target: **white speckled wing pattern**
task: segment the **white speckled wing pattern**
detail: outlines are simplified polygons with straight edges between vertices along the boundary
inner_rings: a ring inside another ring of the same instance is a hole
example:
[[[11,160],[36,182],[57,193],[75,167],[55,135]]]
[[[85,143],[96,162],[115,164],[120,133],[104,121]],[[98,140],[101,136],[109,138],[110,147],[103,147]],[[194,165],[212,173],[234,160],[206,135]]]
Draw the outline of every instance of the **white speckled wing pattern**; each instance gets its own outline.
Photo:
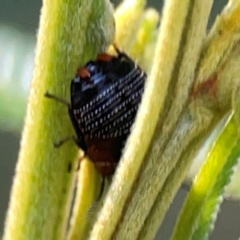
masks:
[[[124,135],[129,134],[136,115],[139,104],[140,104],[142,95],[144,88],[146,78],[146,74],[141,70],[139,66],[135,65],[135,68],[131,71],[124,77],[115,81],[115,83],[111,85],[102,92],[95,97],[89,102],[82,107],[73,109],[73,113],[78,122],[77,123],[84,135],[87,135],[91,138],[106,139],[111,138],[115,138]]]

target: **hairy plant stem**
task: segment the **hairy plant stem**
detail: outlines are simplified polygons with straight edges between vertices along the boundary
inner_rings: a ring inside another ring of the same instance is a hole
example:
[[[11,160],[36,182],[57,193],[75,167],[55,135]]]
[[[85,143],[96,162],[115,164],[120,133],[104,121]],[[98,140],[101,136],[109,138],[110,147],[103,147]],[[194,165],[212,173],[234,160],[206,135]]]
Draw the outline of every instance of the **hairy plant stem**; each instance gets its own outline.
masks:
[[[146,85],[146,88],[136,121],[122,157],[119,168],[118,168],[101,212],[92,232],[91,239],[110,239],[113,237],[117,239],[123,239],[127,236],[131,239],[136,239],[143,223],[163,183],[188,143],[198,133],[201,128],[196,124],[194,128],[191,123],[188,127],[184,123],[184,121],[195,117],[188,111],[179,123],[176,122],[189,96],[190,87],[193,80],[194,72],[197,62],[205,32],[208,17],[211,7],[211,2],[193,1],[166,1],[152,70]],[[158,120],[161,126],[162,118],[158,119],[162,110],[164,114],[169,108],[169,104],[164,105],[166,99],[173,99],[167,94],[172,93],[176,87],[174,100],[170,102],[173,107],[168,117],[172,117],[171,122],[166,120],[166,124],[162,128],[163,135],[159,130],[161,127],[155,128]],[[153,132],[155,131],[151,151],[155,151],[155,153],[148,154],[144,163],[144,167],[139,170],[147,149],[152,140]],[[170,144],[165,152],[166,157],[162,156],[163,161],[157,162],[169,138],[175,142],[170,150]],[[171,133],[176,125],[178,125],[186,128],[171,137]],[[206,123],[202,126],[203,130],[209,123],[208,117],[206,120],[199,118],[198,123]],[[111,219],[111,226],[107,228],[103,228],[109,219]],[[181,138],[181,142],[177,137],[179,133]],[[184,138],[186,134],[190,134],[188,138]],[[194,15],[199,13],[199,19]],[[163,143],[162,147],[158,146]],[[178,19],[176,22],[176,15]]]
[[[9,208],[5,225],[4,240],[17,239],[29,240],[36,239],[52,240],[63,239],[66,233],[67,223],[73,187],[73,183],[76,166],[77,147],[72,143],[67,143],[59,149],[54,148],[54,143],[67,135],[74,135],[68,115],[66,107],[57,102],[51,101],[43,96],[47,90],[60,97],[69,99],[69,85],[79,65],[83,65],[87,60],[93,57],[100,51],[104,51],[108,45],[112,42],[114,33],[114,24],[112,12],[108,2],[104,0],[92,0],[82,1],[74,0],[67,3],[63,0],[55,0],[51,1],[45,0],[42,7],[36,52],[35,65],[24,129],[21,142],[21,147],[12,189]],[[69,172],[69,166],[74,167]]]

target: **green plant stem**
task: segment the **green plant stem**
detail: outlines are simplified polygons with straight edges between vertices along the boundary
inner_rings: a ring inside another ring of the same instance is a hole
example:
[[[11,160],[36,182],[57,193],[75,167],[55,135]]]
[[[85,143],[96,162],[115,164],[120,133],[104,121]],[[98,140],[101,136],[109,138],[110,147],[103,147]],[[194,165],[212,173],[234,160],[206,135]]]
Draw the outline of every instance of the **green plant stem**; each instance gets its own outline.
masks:
[[[166,180],[163,185],[162,190],[159,192],[155,202],[148,215],[141,231],[139,234],[139,240],[144,240],[153,239],[156,235],[160,225],[164,219],[165,215],[171,204],[178,190],[185,178],[187,172],[197,152],[209,135],[209,132],[214,128],[215,124],[214,122],[210,127],[196,138],[191,141],[182,154],[179,160],[176,165],[168,176]]]
[[[177,239],[181,236],[182,239],[192,239],[192,235],[198,223],[200,217],[204,206],[216,183],[217,177],[220,173],[230,154],[234,146],[235,146],[238,135],[236,131],[236,123],[231,115],[224,129],[214,145],[208,156],[207,160],[196,178],[192,188],[185,203],[181,214],[179,218],[172,238],[173,240]]]
[[[165,4],[165,8],[162,19],[160,39],[165,38],[162,47],[167,51],[157,58],[159,71],[163,71],[165,67],[170,73],[170,80],[167,92],[162,93],[165,84],[164,81],[168,81],[167,77],[162,79],[160,74],[158,81],[162,83],[163,89],[157,93],[160,95],[166,94],[166,101],[164,104],[163,112],[159,115],[159,123],[152,138],[152,144],[148,151],[132,192],[127,205],[124,210],[124,214],[115,234],[116,238],[122,239],[126,236],[131,236],[131,239],[136,239],[164,183],[166,179],[178,162],[181,155],[191,141],[208,128],[212,119],[212,113],[205,115],[208,111],[203,108],[199,108],[196,106],[188,106],[189,92],[190,87],[193,82],[194,70],[197,64],[201,49],[202,42],[205,36],[205,32],[212,2],[208,1],[204,1],[169,1]],[[168,57],[175,50],[175,59],[169,61]],[[153,101],[157,101],[155,94]],[[164,29],[167,21],[167,29]],[[178,17],[177,22],[175,16],[177,15]]]
[[[163,141],[168,141],[169,136],[169,132],[166,133],[166,139],[162,139],[161,133],[156,131],[156,125],[157,121],[163,121],[159,117],[161,111],[167,112],[169,108],[169,104],[164,111],[163,109],[167,96],[172,100],[172,96],[168,96],[168,91],[173,91],[173,85],[176,86],[177,77],[179,77],[179,81],[183,81],[182,77],[187,76],[186,84],[178,87],[175,92],[180,100],[179,104],[182,108],[189,95],[189,87],[193,79],[194,70],[197,62],[202,40],[205,35],[205,29],[209,12],[211,7],[211,2],[193,1],[173,1],[165,2],[165,7],[159,34],[153,66],[146,87],[141,105],[131,134],[128,140],[119,166],[115,174],[114,179],[102,210],[91,234],[91,239],[109,239],[113,238],[120,239],[136,239],[147,214],[151,207],[158,193],[159,189],[169,173],[176,163],[177,159],[171,163],[172,159],[178,151],[182,151],[185,146],[180,140],[179,148],[175,149],[176,139],[171,156],[166,156],[165,162],[161,165],[157,160],[159,158],[157,142],[153,148],[158,154],[153,154],[151,159],[146,159],[146,168],[139,169],[154,134]],[[191,27],[188,33],[188,21],[193,12],[195,13],[195,8],[201,9],[198,26],[194,31]],[[179,54],[179,50],[186,37],[186,56],[182,50]],[[180,110],[176,110],[179,113],[174,115],[172,129],[176,124]],[[197,42],[193,50],[193,37]],[[139,185],[137,179],[137,175],[144,175],[144,177],[139,177]],[[198,122],[202,124],[209,124],[203,120]],[[177,67],[177,64],[183,64],[183,68]],[[176,70],[183,70],[177,76]],[[181,140],[185,134],[182,130]],[[192,57],[190,62],[187,54]],[[107,224],[111,218],[111,225]],[[186,114],[187,119],[192,117]],[[194,134],[192,129],[189,133]],[[206,12],[206,2],[208,7]],[[174,84],[170,85],[171,80]],[[168,128],[168,122],[165,126]],[[185,59],[181,62],[182,57]],[[188,142],[189,138],[185,141]]]
[[[226,187],[231,181],[232,176],[236,169],[238,162],[240,154],[240,140],[238,140],[233,148],[231,153],[229,157],[225,156],[226,161],[216,180],[215,184],[212,189],[207,199],[205,204],[203,206],[199,220],[197,229],[195,229],[192,239],[196,240],[207,239],[209,235],[213,229],[222,203],[224,199],[223,195]]]
[[[76,193],[75,199],[75,203],[73,206],[72,215],[70,220],[70,224],[67,239],[70,240],[82,239],[86,239],[89,233],[89,229],[94,221],[95,208],[94,207],[94,201],[96,201],[99,196],[101,187],[100,175],[95,173],[96,169],[94,163],[92,162],[85,156],[81,160],[79,172],[78,177]],[[91,211],[91,207],[94,209]]]
[[[120,47],[124,49],[124,51],[129,52],[129,51],[132,47],[134,43],[135,37],[142,21],[143,17],[144,7],[146,4],[146,0],[123,0],[116,9],[115,13],[114,14],[116,21],[116,33],[115,40],[117,44],[120,44]]]
[[[11,198],[5,226],[4,240],[13,239],[31,240],[36,239],[52,240],[63,239],[65,235],[73,187],[73,177],[76,170],[68,171],[70,165],[75,166],[75,162],[77,150],[73,143],[67,143],[59,149],[54,148],[54,142],[58,141],[68,135],[74,135],[68,115],[66,107],[59,103],[45,98],[44,93],[48,91],[60,97],[69,99],[69,89],[70,81],[73,77],[78,66],[83,64],[89,59],[95,56],[97,52],[105,50],[108,45],[113,39],[114,27],[112,14],[107,1],[92,0],[74,1],[55,0],[51,1],[45,0],[42,7],[36,52],[35,67],[31,88],[24,130],[21,142],[21,147],[11,194]]]

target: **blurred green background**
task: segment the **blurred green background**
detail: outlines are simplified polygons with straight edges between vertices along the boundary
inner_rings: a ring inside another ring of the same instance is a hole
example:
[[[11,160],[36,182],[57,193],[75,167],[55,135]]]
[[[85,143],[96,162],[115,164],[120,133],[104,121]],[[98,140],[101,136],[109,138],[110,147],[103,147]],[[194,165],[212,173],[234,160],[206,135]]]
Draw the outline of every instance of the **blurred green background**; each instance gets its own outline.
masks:
[[[14,171],[20,143],[21,128],[22,129],[30,83],[33,68],[34,54],[38,24],[42,2],[39,0],[0,0],[0,236],[1,236],[8,204],[11,185],[13,180]],[[240,203],[232,200],[225,200],[222,206],[222,209],[217,221],[215,229],[210,238],[212,240],[236,240],[240,235],[240,230],[239,226],[240,218]],[[179,211],[186,195],[187,189],[180,189],[179,192],[170,209],[156,239],[169,239]],[[210,24],[226,3],[226,0],[219,1],[215,1]],[[160,10],[163,1],[153,0],[148,3]],[[119,1],[113,1],[115,5]]]

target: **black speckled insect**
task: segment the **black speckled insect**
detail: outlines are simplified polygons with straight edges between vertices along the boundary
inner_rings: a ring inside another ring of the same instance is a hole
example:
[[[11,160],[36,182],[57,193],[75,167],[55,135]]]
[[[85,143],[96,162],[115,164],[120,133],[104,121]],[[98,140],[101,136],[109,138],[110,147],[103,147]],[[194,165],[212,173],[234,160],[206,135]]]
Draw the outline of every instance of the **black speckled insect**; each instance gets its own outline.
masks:
[[[139,106],[144,88],[146,77],[145,72],[126,54],[114,46],[118,56],[114,56],[107,53],[100,53],[95,61],[90,61],[84,66],[79,68],[75,77],[71,83],[71,104],[66,103],[65,101],[53,95],[46,93],[47,97],[53,98],[68,105],[69,114],[77,135],[76,143],[81,147],[94,163],[99,172],[104,176],[108,176],[113,174],[119,160],[126,140],[129,134]]]

